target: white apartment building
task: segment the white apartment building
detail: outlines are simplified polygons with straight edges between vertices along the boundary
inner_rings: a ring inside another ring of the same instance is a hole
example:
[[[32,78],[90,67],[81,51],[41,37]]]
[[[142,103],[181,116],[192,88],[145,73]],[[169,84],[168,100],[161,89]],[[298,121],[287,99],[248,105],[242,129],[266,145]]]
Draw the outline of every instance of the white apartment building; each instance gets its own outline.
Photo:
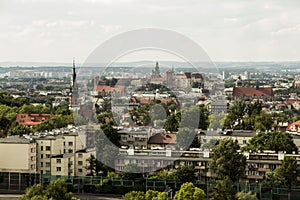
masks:
[[[52,170],[51,165],[53,165],[53,163],[51,163],[51,157],[59,155],[71,156],[72,155],[78,150],[84,149],[86,147],[85,146],[78,135],[79,134],[64,134],[62,135],[52,136],[48,136],[35,138],[37,145],[37,172],[41,174],[52,174]]]
[[[36,143],[31,139],[27,139],[22,137],[16,136],[10,136],[6,138],[0,138],[0,161],[1,159],[0,166],[0,172],[7,172],[28,173],[36,173],[37,166],[36,165]]]

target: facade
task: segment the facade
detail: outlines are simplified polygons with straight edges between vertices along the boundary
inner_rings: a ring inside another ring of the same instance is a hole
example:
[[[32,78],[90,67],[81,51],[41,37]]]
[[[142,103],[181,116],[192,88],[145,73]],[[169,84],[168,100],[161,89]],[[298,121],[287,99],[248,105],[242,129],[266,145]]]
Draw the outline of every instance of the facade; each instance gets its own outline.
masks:
[[[65,154],[72,154],[76,152],[77,150],[84,149],[85,147],[81,139],[78,135],[79,134],[63,134],[65,135],[51,136],[50,136],[35,138],[37,145],[37,171],[41,174],[52,174],[52,170],[51,165],[53,165],[53,163],[51,163],[51,158],[54,156]]]
[[[127,165],[134,164],[138,167],[137,171],[138,170],[142,172],[151,171],[156,171],[163,168],[171,169],[175,169],[181,166],[192,166],[195,170],[195,176],[197,176],[197,179],[201,181],[209,181],[215,176],[209,169],[210,155],[210,151],[180,151],[168,149],[169,150],[133,150],[128,153],[130,151],[124,150],[120,150],[120,154],[123,154],[123,159],[116,160],[116,170],[124,170]],[[246,157],[246,167],[245,174],[244,178],[239,181],[244,182],[251,184],[257,184],[262,182],[266,178],[266,173],[273,170],[277,167],[280,166],[285,156],[294,157],[296,158],[298,167],[300,167],[300,154],[293,154],[277,153],[270,151],[267,151],[258,153],[253,153],[245,152],[244,154]]]
[[[7,172],[28,173],[36,173],[37,168],[36,161],[36,144],[32,139],[28,139],[17,136],[11,136],[9,137],[0,139],[0,161],[1,159],[0,166],[0,172]]]

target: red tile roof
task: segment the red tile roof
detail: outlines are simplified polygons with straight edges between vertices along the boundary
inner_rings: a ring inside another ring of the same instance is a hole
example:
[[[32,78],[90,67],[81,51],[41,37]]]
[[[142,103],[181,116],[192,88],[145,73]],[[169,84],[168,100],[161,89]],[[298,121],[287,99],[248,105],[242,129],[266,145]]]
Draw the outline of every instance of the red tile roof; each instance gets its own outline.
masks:
[[[290,131],[293,125],[294,126],[299,127],[300,125],[300,120],[299,120],[295,122],[294,122],[290,124],[289,124],[287,129]]]
[[[233,96],[238,97],[245,97],[243,96],[250,97],[254,97],[256,96],[261,97],[263,96],[268,97],[272,97],[274,96],[273,92],[272,87],[262,87],[258,88],[254,87],[248,87],[242,86],[244,87],[234,87],[233,90]]]
[[[103,85],[99,85],[95,87],[94,90],[94,91],[103,92],[109,92],[107,93],[116,92],[120,92],[125,90],[125,86],[118,86],[114,87]]]
[[[48,119],[52,117],[53,116],[55,115],[51,114],[18,114],[16,120],[19,124],[21,124],[25,126],[31,126],[39,124]]]

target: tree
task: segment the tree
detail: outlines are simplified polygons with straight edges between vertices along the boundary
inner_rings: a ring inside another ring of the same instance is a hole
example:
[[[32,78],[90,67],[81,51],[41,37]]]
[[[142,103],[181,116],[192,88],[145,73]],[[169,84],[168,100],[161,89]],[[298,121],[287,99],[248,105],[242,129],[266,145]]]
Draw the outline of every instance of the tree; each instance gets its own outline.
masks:
[[[120,133],[119,135],[117,129],[113,128],[112,124],[114,123],[106,123],[108,124],[103,124],[102,123],[101,128],[103,132],[110,141],[115,145],[119,147],[121,145],[119,144],[120,138]]]
[[[145,200],[145,196],[144,192],[140,191],[132,191],[128,193],[127,193],[123,196],[123,200]]]
[[[149,190],[145,193],[141,191],[132,191],[124,195],[123,198],[125,200],[169,200],[168,194],[165,192],[161,192],[150,190]]]
[[[53,181],[48,185],[46,189],[45,194],[44,196],[48,198],[49,199],[54,199],[58,200],[59,199],[70,200],[74,199],[73,196],[73,194],[67,190],[67,185],[65,181],[66,180],[60,179]]]
[[[290,189],[292,185],[293,186],[297,185],[297,179],[299,171],[298,172],[297,166],[297,162],[295,158],[293,157],[289,157],[285,156],[282,162],[281,166],[275,169],[275,173],[277,176],[278,180],[280,180],[282,186],[283,185],[288,186]]]
[[[238,192],[236,196],[238,200],[257,200],[256,194],[254,194],[251,192],[246,193],[244,192]]]
[[[272,150],[277,152],[281,151],[285,151],[288,153],[292,153],[293,151],[297,152],[299,150],[298,149],[294,142],[292,137],[289,133],[283,132],[271,132],[269,133],[260,133],[251,138],[243,149],[243,150],[248,151],[250,150],[255,152],[263,150]]]
[[[151,200],[157,197],[159,192],[157,191],[152,190],[148,190],[145,195],[145,200]]]
[[[217,178],[221,179],[225,179],[227,177],[234,183],[238,181],[240,177],[244,175],[246,163],[246,158],[243,154],[239,153],[240,147],[237,141],[230,138],[226,138],[218,141],[220,142],[213,148],[211,156],[211,160],[209,164],[209,168],[215,172]]]
[[[221,180],[217,180],[217,183],[213,189],[213,193],[212,191],[210,200],[235,200],[237,199],[236,194],[236,188],[232,187],[234,186],[234,184],[231,179],[227,176],[225,178]]]
[[[107,170],[106,169],[101,162],[96,159],[94,155],[90,154],[92,155],[87,159],[88,163],[88,166],[87,164],[86,169],[90,171],[88,175],[89,176],[95,176],[93,175],[99,176],[99,174],[102,170],[104,174]]]
[[[184,165],[184,166],[179,167],[174,173],[175,179],[180,181],[184,183],[187,182],[193,182],[194,180],[195,175],[194,174],[195,172],[193,167],[191,166]]]
[[[269,114],[265,112],[261,112],[260,115],[256,116],[255,119],[254,126],[255,130],[265,131],[267,130],[271,130],[273,123],[272,116]]]
[[[66,182],[62,179],[57,179],[59,180],[51,181],[50,183],[47,187],[46,190],[43,190],[43,186],[40,184],[35,185],[30,188],[27,189],[25,194],[20,197],[20,200],[33,200],[31,199],[40,200],[58,200],[62,199],[67,200],[76,200],[76,199],[72,193],[67,191],[67,186]]]
[[[177,191],[174,197],[174,200],[204,200],[205,198],[205,192],[201,189],[197,187],[194,186],[193,183],[189,182],[182,184],[179,191]]]
[[[168,116],[165,123],[164,128],[167,131],[174,132],[178,131],[179,125],[179,121],[177,121],[176,114],[172,114]]]
[[[26,189],[26,193],[20,197],[20,200],[30,200],[34,198],[32,197],[40,198],[38,197],[43,197],[44,193],[43,186],[40,184],[36,184],[31,187]]]

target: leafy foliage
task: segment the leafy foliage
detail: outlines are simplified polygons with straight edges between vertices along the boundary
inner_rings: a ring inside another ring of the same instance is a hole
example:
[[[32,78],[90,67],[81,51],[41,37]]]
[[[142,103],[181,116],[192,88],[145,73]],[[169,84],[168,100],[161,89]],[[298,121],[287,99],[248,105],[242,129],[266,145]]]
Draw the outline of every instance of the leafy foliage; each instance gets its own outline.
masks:
[[[176,192],[175,197],[174,195],[174,200],[204,200],[205,198],[205,192],[201,189],[194,186],[193,183],[189,182],[182,184],[180,190]]]
[[[257,200],[256,194],[254,194],[251,192],[246,193],[244,192],[238,192],[236,195],[237,199],[240,200]]]
[[[246,159],[244,155],[237,151],[241,148],[240,147],[237,141],[230,138],[226,138],[221,140],[220,140],[218,144],[214,147],[211,156],[211,160],[209,164],[210,169],[214,171],[217,177],[217,178],[224,179],[228,177],[230,181],[234,182],[238,181],[241,176],[243,176],[245,169],[246,163]]]
[[[191,166],[187,166],[186,165],[179,167],[174,173],[175,179],[180,181],[183,182],[193,182],[194,180],[194,174],[195,172],[193,167]]]
[[[250,150],[256,152],[259,150],[273,150],[277,152],[282,151],[286,151],[287,153],[291,153],[294,151],[298,151],[298,147],[294,144],[293,139],[289,133],[283,132],[271,132],[269,133],[260,133],[256,135],[248,141],[247,145],[243,148],[244,150],[248,151]]]
[[[76,200],[76,199],[72,193],[67,191],[67,186],[66,182],[62,179],[59,179],[57,180],[49,182],[51,183],[47,186],[46,190],[43,190],[43,186],[40,184],[35,185],[30,188],[27,189],[25,194],[20,197],[20,200],[30,200],[34,199],[38,200],[42,199],[43,200],[62,200],[60,199],[69,200]]]
[[[236,190],[233,186],[235,184],[230,179],[228,176],[221,180],[217,180],[217,183],[212,192],[210,200],[235,200],[237,199],[236,194],[237,191]]]

